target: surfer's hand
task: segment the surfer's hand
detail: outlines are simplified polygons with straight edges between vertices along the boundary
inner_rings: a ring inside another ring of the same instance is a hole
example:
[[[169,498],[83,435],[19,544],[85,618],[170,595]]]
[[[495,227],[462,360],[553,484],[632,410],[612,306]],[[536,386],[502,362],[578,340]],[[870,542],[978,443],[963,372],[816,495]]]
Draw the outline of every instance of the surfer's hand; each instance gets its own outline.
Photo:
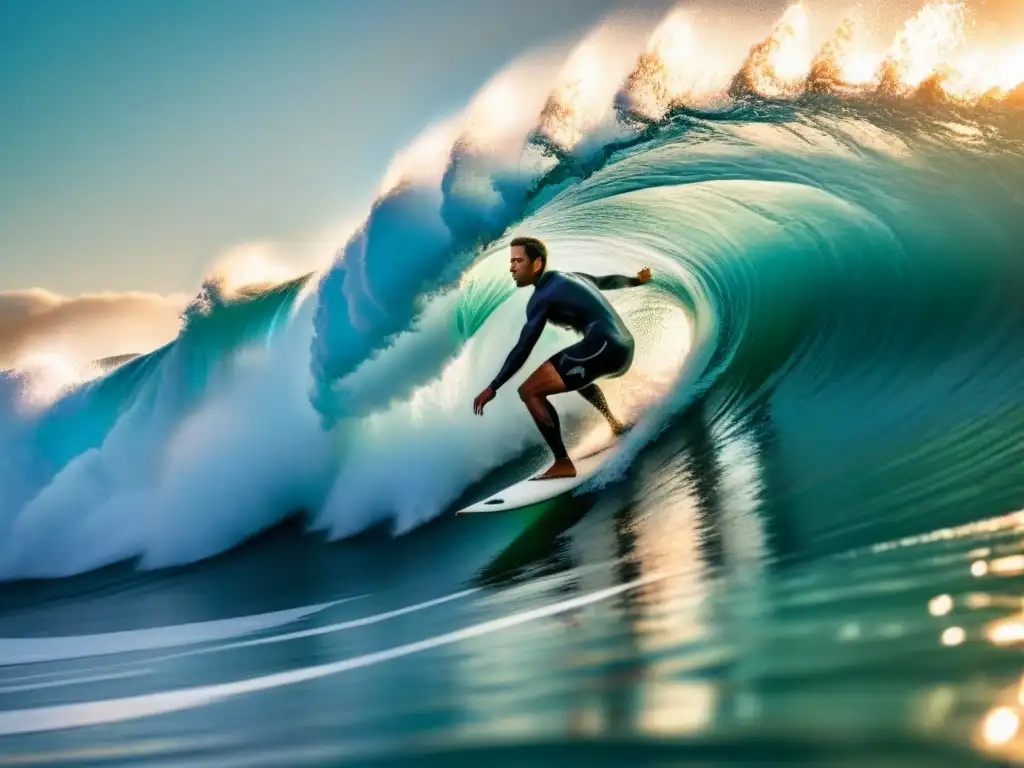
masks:
[[[477,396],[474,401],[474,413],[478,415],[483,415],[484,406],[496,396],[496,392],[489,386]]]
[[[645,267],[637,273],[637,278],[641,283],[645,283],[651,280],[651,270],[649,267]]]

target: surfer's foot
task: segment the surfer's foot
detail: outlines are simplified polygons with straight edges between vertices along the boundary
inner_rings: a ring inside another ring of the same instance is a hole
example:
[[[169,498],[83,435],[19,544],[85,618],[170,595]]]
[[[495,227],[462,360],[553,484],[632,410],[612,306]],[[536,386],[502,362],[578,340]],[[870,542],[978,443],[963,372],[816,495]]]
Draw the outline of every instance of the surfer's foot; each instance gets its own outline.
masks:
[[[557,459],[550,468],[543,473],[533,478],[533,480],[538,480],[568,478],[576,477],[577,474],[576,469],[572,461],[567,459]]]

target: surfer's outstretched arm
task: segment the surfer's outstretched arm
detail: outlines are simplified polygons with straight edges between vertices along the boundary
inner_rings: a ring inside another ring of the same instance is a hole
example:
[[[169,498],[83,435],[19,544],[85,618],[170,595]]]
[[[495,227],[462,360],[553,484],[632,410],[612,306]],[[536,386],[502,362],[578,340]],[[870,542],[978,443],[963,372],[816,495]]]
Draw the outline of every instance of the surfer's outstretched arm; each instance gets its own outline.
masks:
[[[574,274],[592,283],[600,290],[615,290],[630,287],[636,287],[648,282],[651,278],[651,273],[650,269],[646,267],[633,277],[615,274],[611,275],[596,276],[585,273],[578,272]]]

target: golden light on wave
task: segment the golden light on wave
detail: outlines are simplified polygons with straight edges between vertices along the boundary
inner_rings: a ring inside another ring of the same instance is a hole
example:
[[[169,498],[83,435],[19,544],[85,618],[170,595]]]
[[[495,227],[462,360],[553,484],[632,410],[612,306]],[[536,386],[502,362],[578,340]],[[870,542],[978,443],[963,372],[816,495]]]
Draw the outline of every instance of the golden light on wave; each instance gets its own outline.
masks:
[[[696,46],[696,34],[689,17],[684,11],[678,10],[669,14],[654,32],[648,45],[648,53],[654,54],[667,69],[670,75],[669,88],[677,92],[681,89],[678,81],[685,75],[685,68],[690,62],[690,58]]]
[[[788,8],[773,36],[778,43],[778,47],[773,49],[769,59],[770,65],[774,68],[775,77],[784,82],[793,82],[805,76],[808,70],[812,57],[812,52],[809,47],[809,19],[805,8],[800,2]]]
[[[610,114],[615,93],[626,77],[635,55],[628,45],[617,39],[614,27],[600,27],[579,44],[570,54],[555,79],[555,83],[540,114],[540,132],[562,149],[571,149],[592,129],[604,122]]]
[[[957,540],[962,538],[1007,533],[1011,534],[1024,533],[1024,511],[1016,511],[1007,514],[960,525],[955,527],[942,528],[923,534],[909,536],[899,539],[872,545],[868,550],[876,554],[906,547],[917,547],[936,542]],[[971,550],[968,556],[981,558],[989,556],[992,552],[987,546]]]
[[[871,50],[867,40],[867,26],[861,16],[850,16],[845,19],[833,36],[820,50],[812,66],[809,85],[816,81],[831,86],[840,85],[857,86],[871,83],[875,81],[884,57],[881,53]]]
[[[791,6],[780,20],[770,38],[753,48],[747,63],[737,79],[746,88],[767,97],[778,97],[800,90],[798,81],[806,75],[805,87],[809,90],[829,90],[838,88],[879,89],[890,95],[910,95],[922,89],[963,101],[975,101],[984,97],[1006,98],[1024,82],[1024,43],[1000,51],[980,45],[970,48],[967,41],[967,11],[964,0],[931,0],[906,22],[885,51],[873,50],[869,42],[869,28],[860,16],[849,16],[812,59],[808,59],[808,16],[801,4]]]
[[[962,627],[956,626],[945,629],[941,636],[941,644],[952,647],[960,645],[966,640],[966,632]]]
[[[248,287],[264,286],[277,284],[296,276],[296,271],[283,263],[275,256],[273,246],[268,243],[256,242],[241,245],[229,251],[218,260],[213,270],[213,276],[219,280],[225,293],[230,294]]]
[[[713,722],[715,709],[719,702],[719,692],[716,686],[706,682],[693,681],[653,680],[644,686],[643,705],[638,715],[638,727],[642,732],[653,735],[672,736],[689,733],[697,733],[707,728]]]
[[[858,51],[845,56],[841,66],[842,79],[846,83],[852,85],[861,85],[874,82],[878,71],[883,61],[883,55],[865,51]]]
[[[995,645],[1012,645],[1024,643],[1024,613],[997,620],[991,623],[986,630],[987,638]]]
[[[435,186],[440,182],[448,168],[456,151],[467,151],[476,156],[500,157],[509,153],[516,155],[521,151],[528,134],[537,124],[537,117],[545,102],[556,66],[555,56],[537,54],[528,55],[515,61],[487,81],[459,113],[429,127],[393,157],[377,191],[378,196],[382,197],[405,185]]]
[[[1024,81],[1024,44],[1008,50],[972,50],[951,63],[942,83],[944,90],[952,96],[966,100],[975,100],[986,97],[1004,98]]]
[[[22,355],[15,361],[14,368],[25,374],[27,388],[22,397],[23,403],[31,408],[42,407],[49,404],[74,387],[92,378],[99,373],[99,369],[91,364],[76,364],[67,356],[58,351],[44,350],[33,350]]]
[[[533,128],[557,146],[570,150],[608,116],[619,92],[629,112],[657,121],[676,105],[703,106],[726,95],[756,94],[769,98],[791,98],[807,91],[881,92],[889,96],[921,96],[972,102],[990,98],[1024,106],[1024,41],[1002,50],[967,41],[967,0],[929,0],[901,26],[888,46],[872,47],[873,31],[859,14],[849,16],[817,50],[811,40],[812,20],[802,0],[788,6],[765,39],[752,46],[738,72],[728,56],[709,44],[689,9],[676,8],[662,19],[641,54],[619,67],[626,48],[609,28],[600,28],[578,44],[559,70],[541,72],[539,67],[513,68],[515,76],[500,75],[483,87],[463,114],[429,129],[395,157],[385,175],[378,194],[385,194],[404,182],[434,182],[442,176],[456,144],[490,150],[498,143],[513,144]]]
[[[1024,104],[1024,43],[998,50],[977,42],[968,45],[966,0],[930,0],[900,26],[889,45],[878,46],[874,41],[878,33],[857,11],[848,16],[817,50],[812,41],[812,19],[802,1],[788,6],[765,39],[751,47],[739,72],[721,70],[725,62],[719,50],[700,50],[703,38],[689,11],[678,9],[665,16],[623,86],[631,112],[656,121],[677,105],[693,105],[727,91],[733,97],[755,94],[768,98],[789,98],[805,92],[840,91],[867,94],[878,91],[890,96],[931,96],[962,101],[998,99]]]
[[[809,38],[810,22],[806,9],[800,1],[788,7],[780,19],[770,37],[752,48],[746,63],[734,81],[733,92],[752,91],[766,97],[777,97],[792,94],[802,89],[815,58]]]
[[[990,575],[1019,575],[1024,572],[1024,555],[1009,555],[988,560],[980,559],[973,562],[970,568],[971,574],[976,577],[981,577]]]
[[[685,78],[690,68],[688,64],[695,37],[688,18],[681,10],[672,13],[661,23],[652,36],[647,47],[626,79],[623,89],[631,112],[653,120],[661,120],[669,108],[681,100],[685,92]]]
[[[665,16],[648,39],[644,50],[634,63],[629,75],[621,85],[620,96],[625,98],[622,104],[631,114],[652,120],[660,120],[672,109],[679,106],[710,107],[727,99],[727,91],[741,61],[710,40],[706,32],[706,24],[699,21],[691,9],[678,8]]]
[[[1001,575],[1016,575],[1024,573],[1024,555],[1011,555],[1003,557],[997,558],[990,561],[989,566],[990,572]]]
[[[967,595],[964,601],[967,608],[971,610],[978,610],[988,608],[992,606],[994,602],[991,595],[984,593],[972,593]]]
[[[929,612],[934,616],[944,616],[952,611],[954,604],[953,598],[947,594],[943,594],[932,599],[929,604]]]
[[[516,108],[521,99],[515,84],[506,78],[497,78],[485,85],[469,105],[463,128],[463,139],[471,142],[474,146],[483,147],[500,141],[515,129],[522,119],[522,115]]]
[[[906,22],[901,32],[888,51],[883,65],[882,82],[891,88],[916,88],[950,62],[952,57],[964,43],[965,6],[962,0],[933,0]]]
[[[1024,731],[1021,726],[1024,706],[1024,681],[1017,679],[996,695],[985,713],[980,717],[974,730],[972,740],[981,750],[1008,762],[1004,764],[1021,764],[1024,760]]]
[[[426,180],[435,180],[441,177],[449,161],[451,150],[461,127],[458,121],[453,119],[430,127],[417,137],[407,148],[396,154],[384,176],[378,192],[382,196],[404,183],[413,183]]]
[[[1009,91],[1024,83],[1024,42],[1003,54],[1001,66],[997,68],[997,87]]]
[[[619,68],[626,48],[610,28],[600,28],[581,42],[559,68],[541,72],[541,66],[514,67],[510,77],[503,73],[485,85],[463,113],[426,131],[396,156],[385,174],[378,194],[385,194],[404,182],[436,182],[444,172],[456,143],[490,151],[497,143],[514,144],[535,128],[557,146],[570,150],[608,116],[619,92],[631,113],[660,121],[671,108],[681,105],[702,106],[726,95],[756,94],[769,98],[791,98],[807,91],[881,92],[890,96],[930,96],[971,102],[992,99],[1024,105],[1024,41],[1000,50],[967,40],[967,0],[929,0],[901,26],[888,46],[875,47],[871,39],[877,32],[857,13],[848,17],[817,50],[811,40],[812,20],[802,0],[787,6],[768,36],[751,46],[740,69],[710,43],[688,9],[678,8],[664,16],[640,54]]]
[[[992,710],[983,721],[982,730],[984,740],[990,745],[996,746],[1008,743],[1016,736],[1020,728],[1020,717],[1016,711],[1010,707],[1004,706]]]
[[[583,137],[585,130],[596,120],[595,112],[601,112],[604,105],[595,97],[601,76],[601,61],[597,45],[588,39],[578,46],[570,56],[556,86],[543,110],[541,118],[541,131],[556,144],[568,150]]]

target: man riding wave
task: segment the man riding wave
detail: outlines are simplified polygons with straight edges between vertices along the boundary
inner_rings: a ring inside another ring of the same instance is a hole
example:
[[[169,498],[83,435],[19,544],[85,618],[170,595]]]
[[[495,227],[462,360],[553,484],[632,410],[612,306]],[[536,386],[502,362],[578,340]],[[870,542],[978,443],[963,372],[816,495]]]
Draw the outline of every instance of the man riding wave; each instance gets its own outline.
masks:
[[[636,343],[621,318],[601,292],[642,285],[651,279],[651,270],[645,267],[634,277],[614,275],[596,277],[588,274],[547,270],[547,248],[541,240],[531,237],[517,237],[510,242],[510,270],[517,287],[535,286],[527,307],[527,319],[519,338],[496,377],[474,400],[474,413],[482,415],[484,406],[494,398],[498,390],[524,364],[540,336],[546,323],[575,330],[584,336],[581,340],[552,356],[527,378],[519,388],[519,394],[554,455],[554,464],[534,480],[575,477],[576,469],[564,446],[557,412],[547,398],[553,394],[576,391],[604,415],[616,436],[626,430],[624,425],[611,413],[603,393],[594,381],[599,378],[614,378],[626,374],[632,363]]]

